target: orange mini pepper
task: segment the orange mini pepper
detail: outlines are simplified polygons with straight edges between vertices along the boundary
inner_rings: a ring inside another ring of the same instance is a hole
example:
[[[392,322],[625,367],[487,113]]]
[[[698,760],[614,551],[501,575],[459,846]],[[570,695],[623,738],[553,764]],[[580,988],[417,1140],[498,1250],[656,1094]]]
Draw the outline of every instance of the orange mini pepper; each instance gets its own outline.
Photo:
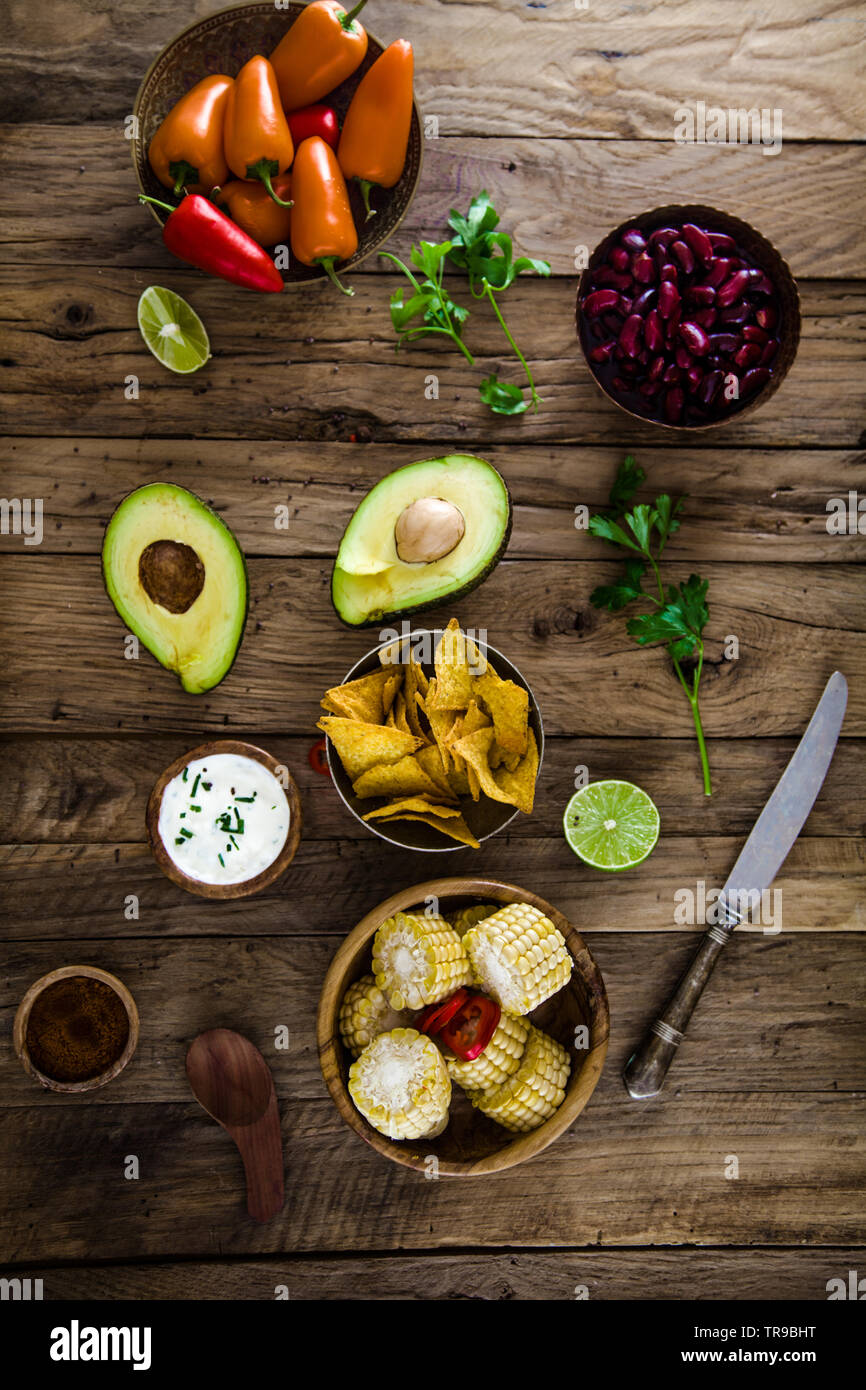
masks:
[[[350,10],[339,0],[316,0],[307,5],[288,30],[271,55],[284,109],[290,112],[317,102],[337,87],[359,67],[367,53],[368,39],[365,29],[356,19],[367,0],[361,0]]]
[[[398,182],[405,165],[412,116],[414,63],[412,44],[399,39],[390,45],[362,78],[347,112],[338,147],[338,159],[345,177],[359,179],[368,218],[375,214],[369,203],[370,190],[373,185],[390,188]]]
[[[199,82],[177,102],[164,119],[152,139],[148,149],[148,160],[160,183],[178,195],[184,187],[193,192],[208,192],[228,177],[228,167],[225,160],[223,136],[225,114],[233,79],[225,75],[212,75]]]
[[[355,292],[341,284],[334,270],[335,262],[349,259],[358,248],[358,238],[351,210],[347,187],[334,152],[324,140],[316,136],[301,142],[296,157],[292,177],[294,201],[291,222],[291,244],[294,255],[306,266],[321,265],[331,279],[344,294],[351,295]]]
[[[267,59],[257,54],[241,69],[229,94],[225,122],[225,160],[230,170],[241,179],[260,179],[275,202],[289,207],[273,190],[272,179],[283,172],[292,164],[294,153],[292,137],[281,105],[275,74]]]
[[[291,228],[291,212],[290,208],[274,202],[263,183],[237,179],[229,181],[221,188],[214,191],[214,200],[221,206],[226,207],[233,220],[261,246],[269,248],[279,243],[289,243]],[[290,198],[292,175],[288,171],[273,178],[273,188],[280,198]]]

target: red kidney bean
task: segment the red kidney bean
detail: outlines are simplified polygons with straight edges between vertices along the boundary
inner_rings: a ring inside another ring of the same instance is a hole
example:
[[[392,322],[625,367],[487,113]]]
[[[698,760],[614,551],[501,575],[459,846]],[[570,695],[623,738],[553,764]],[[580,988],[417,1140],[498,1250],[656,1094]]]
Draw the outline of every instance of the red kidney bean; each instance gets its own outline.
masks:
[[[638,251],[643,251],[647,246],[646,240],[640,232],[636,229],[629,229],[622,235],[620,239],[622,246],[633,252]]]
[[[702,404],[708,407],[712,405],[723,381],[723,373],[719,370],[710,371],[704,378],[699,389],[699,398]]]
[[[666,368],[662,375],[662,379],[664,383],[669,385],[676,384],[682,379],[682,370],[674,363],[670,363]]]
[[[620,363],[620,371],[627,376],[632,377],[638,374],[640,369],[639,364],[636,360],[632,360],[625,356]]]
[[[632,299],[625,295],[620,294],[619,301],[616,312],[627,318],[632,311]]]
[[[753,268],[748,271],[750,279],[749,288],[751,292],[770,295],[773,291],[773,287],[768,277],[763,271]]]
[[[650,245],[654,248],[660,246],[665,249],[669,246],[671,242],[677,238],[679,234],[676,229],[668,227],[663,227],[657,229],[650,234],[649,241]]]
[[[745,343],[736,353],[734,357],[734,361],[737,367],[741,369],[746,369],[758,365],[762,358],[763,350],[760,345],[753,343]]]
[[[704,376],[701,367],[696,364],[689,368],[686,374],[686,381],[687,389],[690,394],[694,394],[698,391]]]
[[[653,285],[644,290],[633,302],[633,312],[638,313],[645,316],[649,310],[654,304],[658,293],[657,287]]]
[[[616,246],[610,251],[608,259],[611,266],[618,272],[623,272],[628,269],[630,262],[630,257],[628,252],[624,247]]]
[[[708,238],[715,252],[733,252],[736,248],[736,244],[733,238],[728,234],[713,232],[708,232]]]
[[[592,348],[589,354],[590,360],[596,363],[603,363],[609,361],[613,354],[615,343],[611,340]]]
[[[731,272],[731,260],[722,257],[715,259],[710,268],[708,274],[703,282],[704,285],[716,288],[726,280]]]
[[[698,357],[706,355],[710,347],[710,340],[702,327],[690,320],[686,320],[679,325],[679,335],[682,341],[691,353]]]
[[[761,328],[755,325],[750,324],[743,327],[741,334],[744,341],[758,343],[762,345],[766,344],[769,339],[767,333]]]
[[[717,302],[721,308],[726,308],[739,301],[749,285],[750,278],[747,270],[738,270],[717,290]]]
[[[705,232],[695,224],[687,223],[682,226],[682,234],[683,238],[699,261],[701,261],[705,266],[709,266],[713,258],[713,249],[711,241]]]
[[[716,308],[710,307],[711,308],[702,309],[692,314],[692,319],[706,329],[712,328],[716,323],[718,315]]]
[[[730,333],[718,333],[710,335],[709,342],[710,347],[715,353],[724,354],[732,354],[740,347],[740,339],[736,334]]]
[[[618,336],[625,318],[616,313],[611,314],[605,314],[602,320],[604,327],[611,333]]]
[[[770,380],[770,371],[764,367],[753,367],[744,374],[740,381],[740,397],[751,395],[764,386]]]
[[[661,383],[651,380],[646,380],[639,384],[638,388],[640,392],[644,397],[649,398],[655,397],[661,389]]]
[[[608,266],[602,266],[594,273],[593,280],[594,285],[598,287],[611,287],[623,292],[631,288],[632,282],[631,275],[619,272]]]
[[[585,313],[590,317],[596,317],[608,310],[619,308],[620,300],[620,294],[615,289],[605,288],[593,292],[586,296],[583,307]]]
[[[675,361],[677,366],[686,371],[690,366],[694,365],[694,359],[686,347],[681,343],[675,347]]]
[[[611,385],[616,391],[625,392],[629,389],[629,387],[625,380],[619,376],[613,378]]]
[[[685,402],[684,393],[680,387],[676,386],[666,393],[664,404],[664,412],[666,420],[670,423],[674,423],[680,420]]]
[[[650,361],[650,354],[647,348],[643,348],[638,357],[638,360],[641,365],[647,367]]]
[[[619,337],[619,345],[629,357],[636,357],[642,348],[642,340],[643,321],[639,315],[631,314],[626,320]]]
[[[641,252],[633,257],[631,264],[631,271],[634,278],[638,283],[646,285],[654,283],[657,277],[657,271],[655,263],[651,256],[645,252]]]
[[[679,270],[677,266],[669,262],[665,262],[661,267],[659,277],[661,281],[677,282],[679,278]]]
[[[662,318],[670,319],[675,312],[680,307],[681,301],[679,290],[670,280],[664,280],[659,288],[659,312]]]
[[[770,333],[776,328],[777,320],[777,311],[774,305],[768,304],[757,309],[755,316],[757,322],[760,327]]]
[[[695,257],[690,247],[684,241],[678,240],[671,244],[670,252],[676,259],[684,271],[688,274],[692,273],[695,268]]]
[[[678,338],[678,330],[681,317],[681,309],[677,308],[666,323],[665,342],[667,348],[671,351],[674,349]]]
[[[768,366],[774,359],[778,351],[780,345],[778,339],[771,339],[763,349],[760,366]]]
[[[647,315],[645,323],[644,336],[646,344],[651,352],[657,352],[661,349],[663,342],[663,332],[660,317],[657,309],[653,308]]]
[[[713,304],[716,297],[716,292],[714,287],[707,285],[691,285],[686,292],[686,300],[690,303],[703,307],[709,306]]]
[[[653,361],[650,367],[649,374],[649,379],[654,382],[659,381],[665,371],[667,364],[666,358],[662,355],[658,355]]]
[[[720,316],[722,321],[726,324],[740,326],[749,320],[753,314],[753,307],[747,302],[734,304],[722,309]]]

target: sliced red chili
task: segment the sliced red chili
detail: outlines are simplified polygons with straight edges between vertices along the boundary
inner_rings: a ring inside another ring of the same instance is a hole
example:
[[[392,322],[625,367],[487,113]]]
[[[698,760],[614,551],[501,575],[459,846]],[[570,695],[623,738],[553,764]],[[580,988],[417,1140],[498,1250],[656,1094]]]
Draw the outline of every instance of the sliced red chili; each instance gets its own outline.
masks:
[[[415,1025],[418,1030],[432,1036],[437,1036],[460,1060],[471,1061],[480,1056],[489,1043],[501,1017],[501,1007],[488,996],[462,988],[447,999],[428,1007],[418,1018]]]
[[[308,755],[308,759],[312,770],[320,774],[329,775],[329,768],[327,760],[326,739],[322,738],[310,748]]]

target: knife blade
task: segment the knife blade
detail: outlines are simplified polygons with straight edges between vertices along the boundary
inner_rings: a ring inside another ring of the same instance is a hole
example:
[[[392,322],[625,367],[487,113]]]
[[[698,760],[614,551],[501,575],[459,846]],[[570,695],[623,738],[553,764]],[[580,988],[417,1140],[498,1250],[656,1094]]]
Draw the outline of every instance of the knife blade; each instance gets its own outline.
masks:
[[[761,901],[762,893],[770,887],[807,819],[829,769],[843,721],[847,700],[847,681],[838,670],[832,674],[802,738],[754,826],[721,891],[715,915],[720,919],[711,926],[670,1000],[624,1068],[623,1078],[630,1095],[638,1100],[659,1094],[669,1067],[684,1036],[687,1024],[722,950],[735,928]]]

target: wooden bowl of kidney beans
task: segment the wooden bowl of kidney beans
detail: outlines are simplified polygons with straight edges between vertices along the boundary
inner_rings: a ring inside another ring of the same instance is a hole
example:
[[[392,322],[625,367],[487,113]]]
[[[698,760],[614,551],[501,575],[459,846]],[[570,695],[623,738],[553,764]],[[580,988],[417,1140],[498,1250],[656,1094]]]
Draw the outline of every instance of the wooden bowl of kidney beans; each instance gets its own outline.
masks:
[[[631,219],[609,234],[595,250],[579,282],[577,301],[577,327],[582,350],[598,384],[611,400],[632,415],[671,428],[707,429],[763,404],[778,387],[795,359],[800,334],[799,298],[795,282],[783,258],[768,240],[742,220],[704,205],[668,205]]]

